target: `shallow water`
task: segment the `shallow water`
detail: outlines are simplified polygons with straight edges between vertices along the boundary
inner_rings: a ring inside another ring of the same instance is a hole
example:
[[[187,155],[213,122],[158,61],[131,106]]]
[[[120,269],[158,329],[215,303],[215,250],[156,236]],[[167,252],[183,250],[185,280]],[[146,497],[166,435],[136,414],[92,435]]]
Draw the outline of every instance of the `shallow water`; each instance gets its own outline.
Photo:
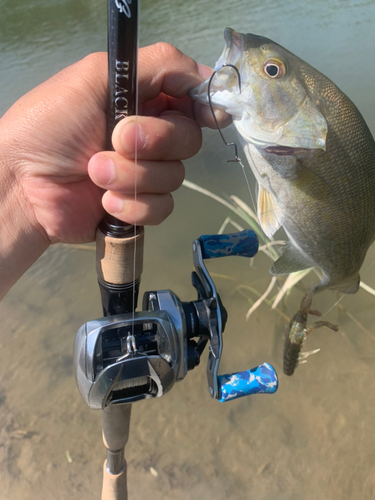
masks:
[[[162,399],[134,404],[129,444],[126,450],[128,461],[129,499],[255,499],[260,500],[371,499],[375,498],[375,393],[372,373],[375,357],[374,298],[361,289],[356,295],[344,298],[327,316],[327,320],[340,324],[340,332],[316,331],[308,340],[308,349],[322,348],[320,353],[312,357],[290,378],[282,375],[282,339],[285,319],[264,303],[246,323],[245,316],[250,302],[235,288],[244,284],[263,292],[269,284],[269,258],[260,254],[250,269],[248,260],[234,258],[211,263],[210,270],[232,279],[217,278],[217,284],[229,314],[222,365],[222,372],[245,370],[265,360],[273,364],[280,375],[280,388],[274,396],[254,396],[222,405],[211,400],[207,387],[204,356],[199,367]],[[105,454],[101,439],[100,413],[87,409],[76,389],[72,367],[72,345],[76,330],[83,322],[101,315],[96,279],[93,249],[82,250],[55,245],[35,264],[0,304],[1,329],[0,348],[0,500],[100,498],[101,469]],[[375,87],[374,42],[375,4],[364,1],[190,1],[142,1],[141,46],[161,40],[168,41],[201,62],[212,66],[222,50],[224,26],[265,35],[291,50],[331,78],[354,101],[375,134]],[[103,1],[0,0],[0,113],[4,112],[18,97],[60,69],[93,51],[106,49],[106,7]],[[190,283],[192,240],[201,234],[216,233],[228,213],[223,206],[183,187],[175,195],[175,212],[161,227],[147,229],[142,290],[171,288],[184,300],[196,299]],[[230,157],[216,131],[205,131],[201,154],[186,163],[187,178],[223,196],[234,194],[251,203],[240,168],[224,162],[223,157]],[[368,285],[375,286],[375,249],[371,249],[361,274]],[[303,289],[295,289],[280,310],[288,317],[297,310]],[[327,292],[315,298],[313,307],[325,312],[336,302],[336,294]]]

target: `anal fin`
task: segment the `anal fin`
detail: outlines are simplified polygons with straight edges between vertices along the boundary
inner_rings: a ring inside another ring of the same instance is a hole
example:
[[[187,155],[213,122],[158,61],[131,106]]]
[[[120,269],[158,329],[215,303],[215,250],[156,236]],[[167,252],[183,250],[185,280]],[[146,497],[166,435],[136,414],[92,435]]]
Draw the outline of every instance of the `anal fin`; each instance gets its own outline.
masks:
[[[265,189],[264,189],[260,184],[258,188],[257,209],[257,213],[260,224],[263,231],[270,239],[276,231],[280,228],[284,221],[284,217],[273,196]]]
[[[270,269],[270,273],[273,275],[286,275],[295,272],[303,270],[314,266],[314,263],[310,261],[305,257],[289,242],[285,246],[282,256],[276,261],[274,263]]]

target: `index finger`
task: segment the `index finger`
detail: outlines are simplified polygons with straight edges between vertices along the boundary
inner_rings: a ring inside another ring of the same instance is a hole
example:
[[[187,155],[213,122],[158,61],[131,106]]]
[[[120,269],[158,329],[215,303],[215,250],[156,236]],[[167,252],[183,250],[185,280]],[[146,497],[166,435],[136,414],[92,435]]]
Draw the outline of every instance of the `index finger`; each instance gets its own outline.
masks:
[[[182,98],[187,95],[190,89],[200,84],[205,78],[200,73],[202,66],[170,44],[161,42],[139,49],[138,60],[138,96],[140,104],[156,99],[161,94],[175,98]],[[67,68],[51,79],[52,82],[64,75],[75,83],[79,77],[85,81],[85,88],[94,94],[104,112],[107,105],[107,53],[95,53]]]
[[[208,106],[193,101],[187,97],[188,91],[197,86],[212,74],[212,69],[198,63],[172,45],[163,42],[140,49],[139,54],[139,100],[140,104],[153,101],[152,106],[154,113],[159,109],[159,113],[167,109],[179,111],[196,120],[200,126],[207,126],[211,128],[217,128]],[[231,121],[231,117],[222,110],[216,110],[215,115],[222,127],[227,126]],[[162,94],[165,99],[159,99]]]
[[[151,116],[157,116],[164,111],[169,110],[179,111],[198,122],[199,126],[207,126],[211,128],[216,128],[209,107],[194,101],[188,97],[188,91],[198,85],[208,77],[212,70],[206,66],[199,64],[170,44],[161,42],[139,49],[138,80],[139,101],[140,105],[145,104],[144,109],[148,110],[150,106],[154,108]],[[103,53],[96,53],[89,56],[59,73],[54,79],[59,78],[65,73],[68,79],[72,81],[74,93],[81,87],[80,80],[81,78],[85,83],[82,88],[90,91],[102,110],[106,112],[108,103],[107,92],[107,55]],[[224,120],[220,110],[221,115],[217,116],[221,126],[227,126],[230,122],[229,115],[225,113]]]
[[[139,49],[139,68],[138,72],[139,84],[139,99],[140,103],[154,99],[163,93],[173,97],[180,98],[185,97],[190,89],[200,84],[204,79],[200,72],[200,66],[191,58],[180,51],[172,45],[162,42]]]

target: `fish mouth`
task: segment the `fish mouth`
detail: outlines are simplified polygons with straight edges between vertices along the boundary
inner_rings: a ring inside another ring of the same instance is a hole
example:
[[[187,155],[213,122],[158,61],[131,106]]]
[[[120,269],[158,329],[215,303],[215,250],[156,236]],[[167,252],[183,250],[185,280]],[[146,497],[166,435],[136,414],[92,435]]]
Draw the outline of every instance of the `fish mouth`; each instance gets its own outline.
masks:
[[[270,51],[281,51],[280,58],[288,57],[283,48],[265,37],[252,34],[241,34],[228,27],[224,31],[225,48],[214,66],[215,75],[189,91],[190,97],[205,105],[211,104],[213,108],[221,109],[232,116],[234,125],[243,141],[261,149],[275,148],[267,151],[280,156],[304,154],[306,149],[326,149],[327,123],[323,114],[306,92],[296,77],[286,89],[282,79],[278,85],[276,80],[264,80],[263,60]],[[278,108],[277,104],[280,100],[283,105]]]
[[[240,58],[243,50],[242,35],[231,28],[226,27],[224,31],[224,36],[225,46],[223,51],[221,55],[215,65],[214,71],[218,71],[224,64],[231,64],[237,67]]]
[[[229,28],[225,28],[224,33],[225,46],[221,55],[215,64],[213,72],[217,72],[210,84],[210,92],[212,103],[215,108],[224,109],[230,114],[235,115],[235,111],[228,108],[231,93],[239,95],[240,91],[238,75],[234,68],[224,66],[226,65],[232,65],[239,69],[243,50],[243,42],[242,35]],[[210,77],[198,86],[189,91],[189,96],[193,99],[203,104],[209,104],[208,89]]]

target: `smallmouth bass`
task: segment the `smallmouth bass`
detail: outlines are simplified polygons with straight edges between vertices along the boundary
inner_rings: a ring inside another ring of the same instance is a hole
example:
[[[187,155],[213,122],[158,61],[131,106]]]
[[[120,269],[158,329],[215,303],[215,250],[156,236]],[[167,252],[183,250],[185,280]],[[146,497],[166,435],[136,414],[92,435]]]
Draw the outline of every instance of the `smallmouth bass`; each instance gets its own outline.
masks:
[[[226,63],[237,67],[241,77],[241,93],[236,72],[228,66],[216,74],[211,84],[211,102],[214,107],[223,109],[231,115],[250,166],[258,183],[257,214],[263,231],[270,238],[282,225],[289,239],[282,254],[269,271],[274,275],[283,275],[316,266],[322,270],[323,276],[317,290],[329,288],[345,293],[355,293],[359,286],[359,271],[368,249],[375,237],[375,145],[374,140],[361,114],[347,96],[330,80],[311,66],[276,43],[264,37],[251,34],[240,34],[227,27],[224,32],[225,48],[214,69]],[[190,91],[190,97],[208,105],[208,80]]]

